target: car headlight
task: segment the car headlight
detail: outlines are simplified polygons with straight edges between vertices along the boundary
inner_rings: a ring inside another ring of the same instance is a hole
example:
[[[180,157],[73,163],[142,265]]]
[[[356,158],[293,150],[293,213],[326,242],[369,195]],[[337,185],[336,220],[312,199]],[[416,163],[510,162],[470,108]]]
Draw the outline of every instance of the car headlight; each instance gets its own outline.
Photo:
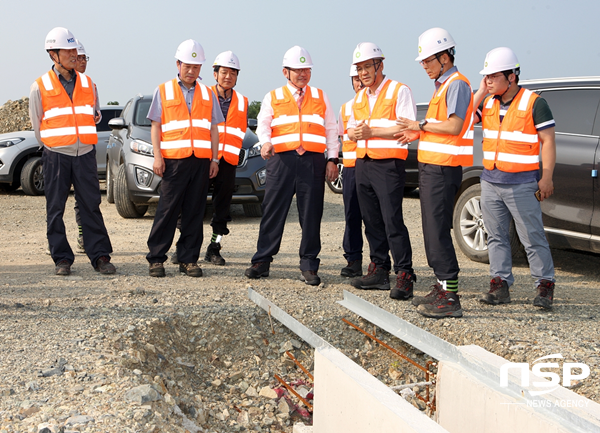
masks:
[[[266,168],[263,168],[256,173],[257,180],[259,185],[261,186],[265,185],[266,181]]]
[[[11,138],[2,140],[0,140],[0,148],[5,148],[10,147],[23,141],[24,141],[24,138],[16,137],[15,138]]]
[[[261,154],[261,151],[262,145],[259,141],[259,143],[257,143],[252,147],[248,150],[248,158],[249,158],[262,155]]]
[[[153,150],[153,148],[151,144],[141,140],[136,140],[130,141],[130,148],[133,152],[144,155],[148,156],[152,156],[154,155]]]

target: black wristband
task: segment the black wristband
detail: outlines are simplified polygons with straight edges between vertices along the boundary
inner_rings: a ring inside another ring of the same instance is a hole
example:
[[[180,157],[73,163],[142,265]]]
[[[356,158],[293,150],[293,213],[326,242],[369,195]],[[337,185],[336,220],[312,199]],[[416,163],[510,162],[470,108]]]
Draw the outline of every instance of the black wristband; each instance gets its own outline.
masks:
[[[339,162],[339,158],[328,158],[327,162],[332,162],[337,165]]]

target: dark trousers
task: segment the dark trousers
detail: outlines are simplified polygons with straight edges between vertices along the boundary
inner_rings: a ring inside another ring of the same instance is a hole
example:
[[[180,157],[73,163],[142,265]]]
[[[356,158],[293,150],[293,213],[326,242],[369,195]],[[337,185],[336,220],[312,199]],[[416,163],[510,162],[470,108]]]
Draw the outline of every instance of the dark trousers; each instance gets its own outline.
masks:
[[[344,167],[343,172],[343,196],[345,219],[345,228],[343,240],[344,257],[348,262],[358,260],[362,260],[363,238],[362,231],[362,215],[360,209],[356,184],[355,167]]]
[[[213,187],[212,199],[212,203],[214,211],[212,216],[211,225],[213,229],[213,233],[220,235],[225,235],[230,234],[226,224],[231,220],[230,209],[235,183],[236,170],[237,166],[230,164],[222,157],[219,164],[219,171],[217,176],[210,182]]]
[[[96,153],[95,149],[81,156],[70,156],[50,151],[45,148],[42,157],[47,213],[47,234],[51,255],[55,263],[65,260],[72,264],[74,260],[74,254],[68,242],[63,218],[67,199],[72,185],[78,193],[77,197],[81,218],[82,232],[87,255],[94,267],[98,258],[109,255],[112,251],[112,246],[103,219],[100,209],[101,197],[97,172]]]
[[[458,278],[459,268],[451,236],[454,200],[462,179],[462,167],[451,167],[419,163],[419,186],[422,222],[422,227],[425,248],[428,264],[434,271],[435,276],[440,280],[453,280]]]
[[[326,161],[322,153],[308,152],[300,155],[295,151],[277,153],[266,162],[267,175],[264,200],[262,206],[263,216],[261,221],[257,246],[257,251],[252,259],[252,263],[263,262],[271,262],[274,256],[279,251],[285,224],[293,196],[296,195],[300,226],[302,231],[302,237],[299,251],[301,271],[318,271],[320,261],[317,257],[321,249],[320,234],[320,228],[323,211],[325,169]]]
[[[377,160],[360,158],[356,163],[356,181],[360,208],[365,225],[365,232],[370,248],[371,261],[377,265],[387,270],[391,270],[390,251],[394,262],[394,273],[401,271],[413,274],[412,259],[412,251],[408,231],[403,220],[402,205],[405,182],[405,161],[393,158]]]
[[[179,263],[197,263],[200,249],[203,239],[203,220],[208,190],[210,160],[191,156],[184,159],[165,159],[165,169],[161,185],[161,193],[155,216],[154,222],[148,240],[149,252],[146,257],[149,263],[162,263],[168,259],[166,255],[172,244],[176,229],[178,217],[181,213],[181,233],[177,245]]]

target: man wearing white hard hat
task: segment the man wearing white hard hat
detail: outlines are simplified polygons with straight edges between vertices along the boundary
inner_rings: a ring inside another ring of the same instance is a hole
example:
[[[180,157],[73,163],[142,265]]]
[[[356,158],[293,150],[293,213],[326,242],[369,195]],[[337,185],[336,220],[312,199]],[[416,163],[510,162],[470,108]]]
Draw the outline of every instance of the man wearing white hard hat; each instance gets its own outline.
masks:
[[[44,145],[42,157],[47,213],[47,233],[51,256],[55,263],[55,274],[60,275],[69,275],[75,257],[67,239],[63,217],[67,198],[72,184],[77,192],[82,221],[82,233],[86,247],[86,252],[95,270],[103,274],[112,274],[117,271],[109,259],[112,248],[100,209],[101,198],[97,173],[96,152],[97,137],[95,115],[96,97],[94,84],[88,76],[75,70],[79,44],[69,29],[58,27],[51,30],[46,37],[45,48],[54,64],[51,70],[36,80],[31,86],[29,112],[37,140]]]
[[[225,51],[217,56],[213,64],[214,79],[218,82],[212,88],[218,100],[225,122],[218,125],[219,131],[219,171],[216,177],[212,179],[211,183],[213,187],[212,202],[214,211],[211,221],[212,232],[211,241],[207,249],[204,260],[215,265],[225,265],[225,259],[220,255],[222,237],[230,233],[227,224],[231,220],[230,207],[235,185],[236,170],[239,159],[239,154],[247,128],[248,120],[248,99],[243,95],[234,89],[241,69],[238,57],[231,51]]]
[[[473,136],[472,91],[469,81],[454,65],[455,42],[449,32],[441,28],[432,28],[420,35],[418,43],[419,54],[416,59],[431,79],[435,80],[435,92],[429,104],[426,118],[421,121],[400,118],[396,123],[404,129],[398,136],[400,142],[408,142],[418,139],[419,183],[423,238],[428,262],[438,281],[425,296],[413,298],[412,302],[420,313],[428,317],[462,317],[462,309],[457,295],[459,267],[451,236],[454,201],[462,180],[462,167],[471,166],[473,159]],[[406,300],[414,296],[412,291],[400,294]]]
[[[245,272],[246,277],[253,279],[269,276],[270,264],[279,250],[286,218],[294,195],[296,195],[302,238],[299,250],[301,278],[308,285],[320,285],[318,254],[321,248],[320,231],[323,208],[325,175],[332,182],[338,175],[338,158],[339,144],[336,120],[327,95],[320,89],[308,85],[313,65],[310,54],[302,47],[294,46],[285,53],[283,60],[283,74],[288,83],[268,93],[263,100],[258,117],[257,135],[262,145],[261,154],[267,160],[266,169],[267,178],[262,217],[257,245],[257,251],[251,260],[252,264]],[[327,159],[323,158],[327,149]]]
[[[367,275],[351,281],[352,286],[366,290],[390,290],[389,274],[392,268],[390,257],[390,251],[394,261],[393,269],[397,279],[389,296],[394,297],[398,293],[411,289],[416,278],[412,264],[412,251],[408,231],[403,219],[402,205],[406,175],[405,170],[405,161],[408,155],[408,144],[399,143],[394,137],[401,129],[395,124],[398,117],[416,119],[416,107],[409,87],[384,76],[384,54],[376,44],[364,42],[357,45],[353,53],[353,62],[357,67],[358,76],[364,87],[355,97],[352,114],[348,122],[348,137],[357,142],[356,181],[361,212],[364,220],[366,237],[369,243],[371,260]]]
[[[531,274],[535,281],[537,293],[532,305],[546,309],[552,309],[555,282],[553,261],[544,230],[540,202],[551,196],[554,190],[552,177],[556,159],[555,122],[551,111],[546,101],[535,93],[519,86],[520,63],[511,48],[499,47],[487,53],[483,70],[479,73],[484,76],[474,97],[473,106],[478,120],[482,121],[483,137],[483,161],[484,169],[481,176],[481,208],[488,236],[488,248],[491,280],[489,292],[479,300],[490,305],[511,303],[509,288],[514,282],[509,228],[512,219],[527,254]],[[540,154],[543,167],[540,179]]]
[[[362,252],[363,248],[362,219],[356,186],[355,168],[357,143],[349,139],[347,132],[347,123],[351,116],[354,97],[341,107],[338,120],[339,135],[342,141],[343,171],[343,188],[342,192],[344,204],[345,222],[345,227],[342,246],[344,251],[344,257],[347,261],[347,265],[340,272],[341,276],[348,277],[355,277],[362,276]],[[358,75],[355,65],[351,65],[350,72],[351,84],[355,95],[363,87]]]
[[[202,270],[197,263],[203,238],[203,220],[210,178],[214,178],[219,171],[218,148],[218,124],[225,121],[213,91],[198,81],[201,67],[205,60],[203,47],[195,40],[189,39],[180,44],[175,54],[178,77],[157,86],[147,117],[151,122],[151,134],[154,157],[153,170],[155,174],[162,177],[161,193],[152,228],[148,240],[149,252],[146,257],[149,263],[149,275],[155,277],[165,277],[164,263],[167,258],[166,254],[172,244],[179,216],[181,216],[181,232],[177,245],[179,271],[191,277],[202,277]]]

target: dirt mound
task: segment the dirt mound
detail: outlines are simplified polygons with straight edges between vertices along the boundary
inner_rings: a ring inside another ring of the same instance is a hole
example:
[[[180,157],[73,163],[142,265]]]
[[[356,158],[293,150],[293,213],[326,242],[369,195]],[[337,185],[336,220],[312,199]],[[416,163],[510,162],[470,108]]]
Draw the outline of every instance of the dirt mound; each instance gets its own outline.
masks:
[[[8,100],[0,109],[0,133],[4,133],[16,131],[31,130],[32,128],[31,122],[29,116],[29,98],[25,97],[15,101]]]

